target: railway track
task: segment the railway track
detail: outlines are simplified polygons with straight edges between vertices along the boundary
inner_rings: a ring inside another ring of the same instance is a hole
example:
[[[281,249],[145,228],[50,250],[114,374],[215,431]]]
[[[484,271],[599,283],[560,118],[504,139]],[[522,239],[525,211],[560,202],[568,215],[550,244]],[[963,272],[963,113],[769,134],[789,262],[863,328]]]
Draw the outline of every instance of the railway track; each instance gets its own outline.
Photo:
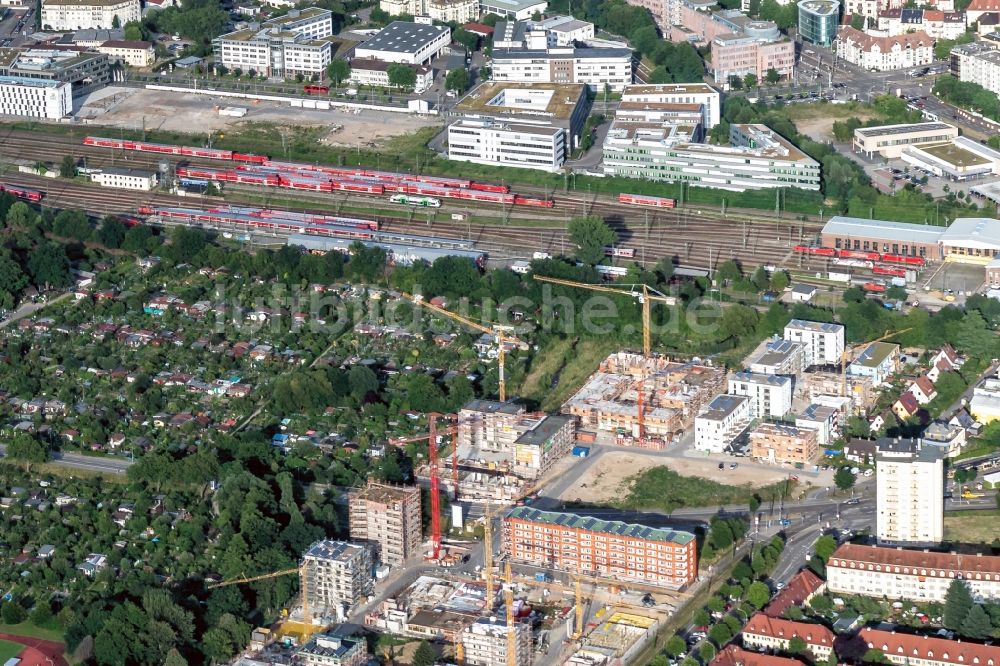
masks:
[[[565,223],[576,214],[602,215],[619,234],[619,245],[636,248],[635,260],[649,265],[667,256],[687,267],[713,268],[726,259],[738,259],[748,268],[766,264],[791,267],[799,261],[792,257],[791,246],[816,238],[820,224],[737,214],[720,220],[718,215],[690,209],[640,209],[620,204],[612,198],[574,192],[554,194],[555,209],[543,210],[514,209],[519,216],[531,215],[536,225],[479,224],[434,219],[429,225],[420,221],[422,211],[413,215],[375,215],[388,231],[429,234],[472,240],[495,259],[525,258],[532,251],[569,254],[574,250],[565,232]],[[83,207],[92,214],[134,213],[140,205],[202,206],[206,201],[161,194],[115,190],[17,173],[3,177],[8,182],[47,191],[46,205],[54,207]],[[46,136],[45,146],[39,144],[39,134],[11,131],[0,139],[0,160],[37,161],[58,161],[65,155],[87,158],[88,166],[98,167],[112,164],[156,169],[166,157],[132,152],[124,154],[82,144],[82,136]],[[490,213],[497,215],[496,205],[462,201],[460,206],[448,206],[440,212]],[[345,205],[362,206],[371,203],[385,204],[385,197],[355,194]],[[309,198],[302,197],[302,205],[293,209],[329,213],[329,210],[309,209]],[[279,190],[278,195],[288,199],[303,193]],[[219,160],[191,159],[191,163],[219,164]],[[321,195],[312,197],[312,203],[331,200]],[[216,205],[224,201],[215,197],[209,201]],[[549,210],[563,213],[562,217],[552,216]]]

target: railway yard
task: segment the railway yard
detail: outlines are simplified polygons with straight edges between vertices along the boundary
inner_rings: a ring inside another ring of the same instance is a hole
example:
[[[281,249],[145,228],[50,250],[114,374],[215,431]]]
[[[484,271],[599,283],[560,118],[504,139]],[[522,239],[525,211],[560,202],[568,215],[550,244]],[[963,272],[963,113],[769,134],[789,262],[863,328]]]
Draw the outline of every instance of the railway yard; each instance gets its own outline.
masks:
[[[157,207],[194,208],[246,204],[375,219],[385,232],[420,235],[447,241],[470,241],[496,265],[525,257],[526,246],[548,254],[570,254],[573,249],[564,230],[570,218],[583,214],[601,216],[618,232],[622,247],[637,247],[633,260],[650,265],[664,257],[671,257],[676,265],[694,270],[706,271],[726,260],[737,258],[746,266],[778,265],[812,271],[826,269],[830,259],[794,253],[794,246],[815,241],[822,226],[819,222],[766,217],[737,210],[706,210],[706,206],[666,208],[621,203],[613,197],[576,191],[554,192],[524,186],[500,200],[441,199],[439,208],[404,208],[388,201],[389,190],[380,193],[343,191],[320,192],[277,188],[273,172],[257,184],[226,183],[223,197],[183,197],[170,194],[106,189],[78,180],[70,181],[14,172],[14,165],[33,165],[39,162],[57,162],[67,155],[84,160],[88,168],[119,166],[159,170],[165,161],[173,171],[180,164],[183,173],[206,174],[223,171],[220,160],[201,157],[152,154],[83,144],[83,137],[46,135],[44,143],[35,132],[9,131],[4,137],[0,163],[8,165],[3,182],[45,191],[44,205],[54,207],[83,207],[92,215],[134,215],[142,208]],[[257,231],[257,236],[281,236],[278,232]],[[517,201],[550,202],[542,205],[519,205]],[[433,184],[420,194],[437,192]]]

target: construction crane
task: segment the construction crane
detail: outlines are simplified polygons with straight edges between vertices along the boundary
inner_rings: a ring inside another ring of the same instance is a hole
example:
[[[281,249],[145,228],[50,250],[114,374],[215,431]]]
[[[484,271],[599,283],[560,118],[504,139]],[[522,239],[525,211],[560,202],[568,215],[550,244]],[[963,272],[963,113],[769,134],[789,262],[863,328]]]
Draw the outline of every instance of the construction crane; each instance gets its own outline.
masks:
[[[307,590],[307,567],[305,561],[298,568],[282,570],[260,575],[239,578],[207,585],[205,589],[214,589],[266,580],[289,575],[298,574],[300,578],[300,588],[303,616],[304,634],[307,636],[321,629],[321,625],[313,623],[313,619],[310,613]]]
[[[504,591],[505,595],[506,622],[507,640],[507,666],[517,666],[517,661],[516,648],[517,640],[515,631],[513,605],[514,589],[512,571],[508,560],[505,564],[505,587]]]
[[[453,499],[457,501],[459,492],[458,489],[459,482],[458,465],[458,447],[457,438],[458,434],[457,415],[453,414],[443,415],[457,423],[457,424],[444,429],[437,430],[436,434],[440,436],[452,435],[452,467]],[[406,444],[430,439],[431,435],[429,431],[428,433],[404,437],[392,438],[388,440],[391,445],[398,446],[402,446]]]
[[[602,285],[579,282],[545,276],[533,275],[533,279],[537,281],[559,285],[627,296],[638,299],[642,306],[643,336],[643,353],[646,358],[651,358],[651,319],[650,304],[654,301],[670,305],[675,305],[678,300],[644,284]]]
[[[466,317],[430,303],[418,295],[403,294],[404,297],[418,305],[425,307],[433,312],[453,320],[475,330],[491,335],[496,339],[498,352],[497,356],[499,376],[498,386],[499,398],[501,402],[506,402],[505,364],[506,344],[510,343],[526,349],[528,343],[496,327],[481,324]]]
[[[427,414],[429,430],[429,444],[428,448],[429,454],[430,478],[431,520],[431,559],[435,561],[439,560],[441,547],[440,485],[437,455],[437,444],[436,421],[446,415],[434,412]]]
[[[576,622],[573,640],[578,640],[583,636],[584,615],[582,587],[582,579],[577,575],[575,583],[575,606]]]
[[[484,575],[486,586],[486,594],[485,598],[489,607],[492,608],[493,600],[493,558],[492,529],[492,508],[491,503],[487,502],[485,507],[484,526]]]
[[[914,330],[910,327],[898,331],[888,332],[879,338],[847,347],[846,346],[841,357],[841,388],[842,396],[846,397],[848,395],[847,386],[847,370],[848,364],[847,362],[856,350],[869,345],[884,341],[890,338]]]

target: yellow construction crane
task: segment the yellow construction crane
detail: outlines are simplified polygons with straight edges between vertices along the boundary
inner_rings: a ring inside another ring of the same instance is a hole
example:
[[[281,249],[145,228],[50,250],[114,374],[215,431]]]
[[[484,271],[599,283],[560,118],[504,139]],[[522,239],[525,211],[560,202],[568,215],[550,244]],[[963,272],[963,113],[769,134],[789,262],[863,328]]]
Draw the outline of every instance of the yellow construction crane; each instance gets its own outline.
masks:
[[[841,357],[841,373],[842,371],[841,384],[842,396],[846,397],[848,395],[847,386],[847,372],[848,362],[855,351],[861,348],[875,343],[882,342],[890,338],[914,330],[910,327],[898,331],[888,332],[879,338],[860,343],[850,346],[846,346]]]
[[[307,568],[305,562],[298,568],[284,570],[253,576],[234,579],[208,585],[205,589],[214,589],[243,584],[280,577],[288,575],[298,574],[300,578],[300,589],[303,614],[303,633],[307,636],[321,629],[323,625],[313,624],[308,603],[307,586]]]
[[[491,505],[488,501],[485,508],[484,527],[484,576],[486,584],[486,593],[485,597],[488,607],[492,608],[493,600],[493,564],[492,541],[492,509]]]
[[[576,622],[573,640],[578,640],[583,636],[584,615],[582,585],[582,579],[577,575],[575,583],[575,606]]]
[[[451,319],[473,329],[492,336],[496,339],[498,351],[499,388],[498,389],[500,402],[506,402],[505,365],[505,344],[511,343],[523,348],[527,348],[526,342],[497,328],[478,323],[466,317],[430,303],[418,295],[403,294],[404,297],[416,304],[427,308],[435,313]]]
[[[650,303],[654,301],[670,305],[675,305],[678,299],[666,295],[656,289],[644,284],[610,285],[603,285],[584,283],[545,276],[533,275],[533,279],[538,281],[552,284],[626,296],[638,299],[642,306],[643,336],[643,352],[645,357],[651,357],[651,322]]]
[[[505,565],[505,599],[506,619],[507,641],[507,666],[517,666],[517,656],[516,651],[517,639],[515,631],[513,606],[514,596],[513,578],[509,560]]]

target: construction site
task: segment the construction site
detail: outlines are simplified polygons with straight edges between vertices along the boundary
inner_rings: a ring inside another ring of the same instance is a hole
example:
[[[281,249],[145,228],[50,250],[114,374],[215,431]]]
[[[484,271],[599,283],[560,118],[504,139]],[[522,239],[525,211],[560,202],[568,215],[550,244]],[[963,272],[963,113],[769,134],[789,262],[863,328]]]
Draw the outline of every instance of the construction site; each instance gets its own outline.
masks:
[[[592,376],[563,406],[563,412],[578,417],[582,428],[614,433],[619,445],[661,449],[689,428],[704,405],[724,389],[726,373],[724,368],[692,362],[674,362],[665,357],[647,356],[626,352],[618,352],[607,357]]]

